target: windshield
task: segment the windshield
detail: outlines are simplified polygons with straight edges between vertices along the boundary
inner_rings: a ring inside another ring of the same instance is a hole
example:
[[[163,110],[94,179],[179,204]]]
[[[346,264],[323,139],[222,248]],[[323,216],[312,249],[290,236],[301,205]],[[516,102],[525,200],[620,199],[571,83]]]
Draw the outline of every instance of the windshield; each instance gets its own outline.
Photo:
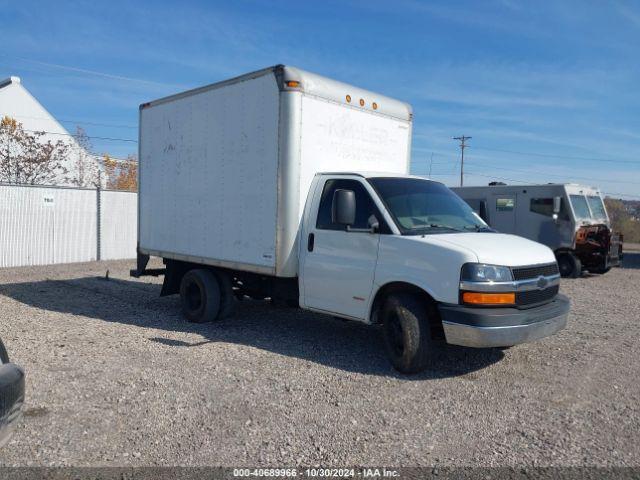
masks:
[[[407,178],[374,178],[368,180],[377,192],[391,214],[402,234],[445,233],[455,231],[491,231],[486,224],[463,200],[442,184],[426,180]]]
[[[590,219],[591,217],[589,209],[586,198],[582,195],[570,195],[570,199],[577,219]]]
[[[606,213],[605,208],[601,199],[599,196],[587,196],[588,203],[591,210],[592,214],[595,219],[606,219]]]

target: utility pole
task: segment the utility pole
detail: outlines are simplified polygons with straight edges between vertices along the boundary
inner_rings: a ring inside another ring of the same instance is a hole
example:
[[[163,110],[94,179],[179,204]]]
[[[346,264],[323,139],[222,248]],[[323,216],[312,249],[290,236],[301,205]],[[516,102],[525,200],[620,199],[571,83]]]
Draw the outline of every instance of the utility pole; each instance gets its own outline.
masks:
[[[463,184],[463,180],[464,156],[464,150],[467,146],[465,142],[473,137],[463,135],[459,137],[453,137],[454,140],[460,140],[461,156],[460,179],[460,185],[462,188]]]
[[[433,153],[432,151],[431,155],[429,171],[429,178],[431,178],[432,167],[433,163]]]

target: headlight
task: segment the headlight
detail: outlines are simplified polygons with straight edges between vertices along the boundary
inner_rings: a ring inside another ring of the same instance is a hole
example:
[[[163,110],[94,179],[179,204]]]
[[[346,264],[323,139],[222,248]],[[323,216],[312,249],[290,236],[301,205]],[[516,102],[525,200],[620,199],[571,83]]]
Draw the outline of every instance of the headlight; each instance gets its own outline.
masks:
[[[513,277],[509,267],[474,263],[468,263],[463,265],[461,273],[461,281],[478,282],[508,282],[513,281]]]

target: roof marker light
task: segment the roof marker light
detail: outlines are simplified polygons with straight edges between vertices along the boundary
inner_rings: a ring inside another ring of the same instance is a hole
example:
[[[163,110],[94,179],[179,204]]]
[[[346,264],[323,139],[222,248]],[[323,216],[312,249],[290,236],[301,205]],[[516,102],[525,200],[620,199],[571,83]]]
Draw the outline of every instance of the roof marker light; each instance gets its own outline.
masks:
[[[346,96],[346,100],[349,104],[351,101],[351,96],[347,94]]]
[[[359,101],[360,106],[364,107],[365,103],[364,99],[361,98]]]

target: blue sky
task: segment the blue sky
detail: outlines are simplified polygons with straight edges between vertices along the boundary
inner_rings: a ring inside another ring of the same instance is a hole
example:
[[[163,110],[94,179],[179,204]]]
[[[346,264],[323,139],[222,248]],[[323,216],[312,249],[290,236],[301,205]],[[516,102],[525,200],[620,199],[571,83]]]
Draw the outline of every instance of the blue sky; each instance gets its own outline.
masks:
[[[421,2],[416,0],[350,1],[117,2],[21,2],[0,0],[0,77],[18,75],[29,90],[70,130],[81,124],[91,136],[136,140],[138,103],[278,63],[290,64],[407,101],[414,107],[413,173],[427,174],[452,186],[459,181],[459,149],[451,137],[463,134],[473,136],[465,156],[465,185],[505,179],[506,183],[571,181],[600,186],[604,192],[640,196],[640,1],[529,1],[509,0]],[[136,143],[93,139],[94,150],[120,156],[136,152]]]

